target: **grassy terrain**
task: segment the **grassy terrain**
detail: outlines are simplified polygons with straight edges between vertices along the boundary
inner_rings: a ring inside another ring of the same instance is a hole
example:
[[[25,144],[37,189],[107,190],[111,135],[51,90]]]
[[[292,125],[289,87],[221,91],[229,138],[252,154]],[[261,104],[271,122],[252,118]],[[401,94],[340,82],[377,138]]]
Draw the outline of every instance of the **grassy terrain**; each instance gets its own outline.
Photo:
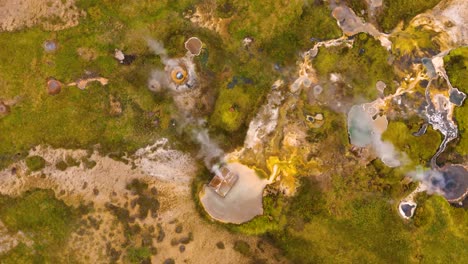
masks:
[[[406,25],[414,16],[423,12],[428,9],[432,8],[440,2],[440,0],[414,0],[410,1],[404,0],[384,0],[383,3],[384,7],[382,13],[378,17],[378,22],[384,31],[385,32],[389,32],[395,28],[401,21]]]
[[[419,137],[412,136],[412,133],[417,132],[419,128],[418,126],[412,126],[411,130],[408,125],[400,121],[396,121],[394,122],[390,122],[387,129],[382,136],[382,140],[390,142],[399,150],[407,154],[410,159],[415,163],[423,166],[427,165],[427,163],[436,152],[442,140],[440,133],[429,127],[426,133]]]
[[[324,81],[329,79],[331,73],[338,73],[342,75],[344,84],[350,84],[353,88],[344,87],[341,92],[344,96],[356,98],[361,97],[370,100],[377,98],[377,92],[375,85],[379,80],[383,81],[387,84],[388,90],[392,90],[394,85],[392,81],[395,77],[392,67],[387,61],[389,54],[377,41],[365,34],[359,34],[356,38],[353,48],[342,47],[320,48],[318,55],[314,60],[314,65],[319,75]]]
[[[320,39],[329,39],[338,37],[342,34],[331,15],[331,11],[326,2],[321,0],[315,1],[303,1],[295,0],[287,2],[274,0],[260,1],[230,0],[222,0],[220,6],[223,7],[227,3],[227,8],[218,8],[218,12],[226,14],[235,13],[233,22],[229,25],[229,31],[234,41],[231,45],[238,48],[245,37],[252,37],[255,42],[255,46],[259,48],[274,61],[282,64],[286,62],[294,62],[297,57],[297,52],[304,49],[310,48],[311,38]]]
[[[178,115],[169,94],[153,94],[146,87],[151,70],[163,64],[146,46],[146,37],[163,41],[170,56],[184,56],[183,42],[190,36],[198,36],[204,43],[203,53],[195,61],[199,75],[215,95],[214,109],[207,117],[211,129],[223,146],[235,147],[241,144],[248,123],[255,114],[274,80],[290,75],[273,69],[276,62],[284,69],[294,69],[297,53],[312,46],[315,39],[330,39],[341,35],[326,3],[322,1],[273,1],[219,0],[214,14],[231,20],[226,36],[195,26],[182,16],[193,10],[200,1],[114,1],[80,0],[77,5],[88,13],[79,26],[58,32],[43,32],[39,27],[12,33],[0,33],[0,98],[4,100],[18,98],[9,115],[0,117],[0,165],[7,164],[37,144],[49,144],[55,147],[86,148],[99,144],[103,153],[131,152],[161,136],[182,141],[168,123]],[[344,115],[319,106],[302,106],[298,105],[298,116],[321,112],[326,119],[321,129],[309,128],[307,140],[318,145],[311,153],[311,158],[322,158],[323,182],[317,182],[304,175],[297,194],[294,198],[272,193],[264,198],[264,214],[243,225],[226,225],[232,231],[252,235],[267,235],[295,263],[417,263],[468,262],[468,254],[466,250],[468,218],[464,209],[452,208],[439,196],[421,196],[415,219],[405,223],[399,218],[396,209],[397,201],[413,189],[414,185],[403,185],[404,170],[387,168],[378,159],[362,167],[347,150],[347,138]],[[0,219],[11,231],[24,231],[34,242],[32,248],[23,243],[0,257],[0,263],[59,263],[58,253],[75,226],[78,212],[59,201],[49,191],[35,190],[19,198],[0,197]],[[387,61],[389,54],[378,42],[364,34],[356,36],[354,47],[321,49],[313,63],[322,81],[328,80],[331,73],[339,73],[352,88],[344,87],[343,95],[349,98],[376,99],[375,83],[381,79],[393,91],[395,73]],[[420,138],[412,137],[413,124],[394,121],[383,136],[421,165],[433,154],[440,141],[440,135],[432,130]],[[380,23],[385,30],[390,30],[401,20],[407,21],[417,13],[434,5],[436,1],[399,1],[386,1]],[[45,88],[46,79],[52,76],[65,83],[73,82],[88,70],[110,79],[109,86],[92,84],[85,90],[65,86],[59,95],[49,96]],[[467,48],[452,51],[446,59],[448,73],[454,85],[466,92]],[[412,29],[399,34],[394,49],[406,54],[416,49],[432,49],[431,35]],[[143,219],[158,212],[159,204],[149,193],[145,184],[133,182],[127,187],[138,196],[135,202],[140,208],[137,217]],[[110,204],[107,208],[114,214],[128,239],[139,237],[140,227],[129,223],[129,210]],[[150,246],[130,243],[125,252],[125,259],[134,263],[145,261],[154,253]],[[466,106],[456,109],[455,115],[462,133],[460,144],[455,149],[465,156],[468,145],[465,135],[468,124]],[[132,66],[121,66],[112,57],[115,47],[138,56]],[[193,195],[195,200],[202,185],[208,181],[211,174],[204,170],[193,184]],[[41,46],[49,38],[57,41],[59,48],[55,53],[46,53]],[[26,162],[30,170],[39,170],[44,164],[40,157],[30,157]],[[111,115],[110,97],[116,98],[122,105],[122,115]],[[239,240],[234,249],[250,257],[253,251]],[[64,160],[55,165],[60,169],[75,166],[78,161]],[[246,36],[255,39],[250,48],[243,48],[242,41]],[[237,85],[229,86],[235,78],[242,80]],[[160,120],[159,128],[152,125],[156,117]],[[355,8],[363,4],[358,1]]]
[[[452,83],[453,87],[457,87],[461,91],[468,94],[468,77],[467,73],[468,65],[468,47],[462,47],[451,51],[444,59],[445,67],[451,83]],[[460,140],[456,146],[455,149],[459,154],[464,155],[468,155],[468,108],[466,100],[462,107],[456,107],[454,115],[458,125],[460,133]]]
[[[52,191],[40,190],[34,190],[24,194],[20,197],[14,198],[3,196],[0,197],[0,219],[10,231],[15,233],[19,231],[23,232],[33,243],[31,247],[21,243],[13,250],[4,255],[0,256],[0,263],[42,263],[46,262],[51,263],[59,261],[59,256],[62,248],[70,234],[78,224],[79,214],[78,210],[68,206],[61,201],[56,199]]]

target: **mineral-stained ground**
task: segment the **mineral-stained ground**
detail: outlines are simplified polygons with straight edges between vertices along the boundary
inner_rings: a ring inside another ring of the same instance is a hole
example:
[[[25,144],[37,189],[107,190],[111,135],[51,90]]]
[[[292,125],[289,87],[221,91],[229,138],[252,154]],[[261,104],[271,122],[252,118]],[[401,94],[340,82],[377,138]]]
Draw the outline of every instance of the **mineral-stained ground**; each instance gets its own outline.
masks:
[[[468,111],[466,99],[468,92],[468,2],[461,0],[290,0],[123,1],[119,0],[0,0],[0,263],[404,263],[468,263]]]

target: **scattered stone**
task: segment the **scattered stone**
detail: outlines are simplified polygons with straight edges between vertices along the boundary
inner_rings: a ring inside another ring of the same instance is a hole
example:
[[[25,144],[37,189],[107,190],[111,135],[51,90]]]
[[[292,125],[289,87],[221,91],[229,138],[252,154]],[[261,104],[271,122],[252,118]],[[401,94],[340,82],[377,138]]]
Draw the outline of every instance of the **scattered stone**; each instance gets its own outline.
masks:
[[[155,117],[153,121],[152,120],[152,125],[157,128],[158,127],[160,126],[160,118],[159,117]]]
[[[162,228],[161,224],[158,223],[157,226],[158,227],[158,231],[157,242],[159,243],[163,241],[165,237],[165,233]]]
[[[124,54],[121,50],[117,49],[115,49],[114,56],[114,58],[118,60],[121,63],[123,63],[124,58],[125,60],[125,56]]]
[[[174,259],[170,258],[166,259],[163,263],[164,264],[175,264],[175,263]]]
[[[10,107],[4,103],[5,102],[0,101],[0,116],[6,115],[10,113]]]
[[[130,206],[132,209],[136,207],[137,203],[137,199],[133,199],[130,203]]]
[[[156,255],[157,253],[158,252],[156,247],[151,247],[150,250],[152,255]]]
[[[187,237],[183,237],[180,239],[179,240],[180,243],[185,244],[189,244],[192,240],[193,242],[193,234],[190,232]]]
[[[118,116],[122,114],[122,105],[113,95],[109,95],[110,109],[109,114],[112,116]]]
[[[142,247],[149,247],[153,245],[153,241],[152,238],[150,234],[146,234],[142,236]]]
[[[115,59],[119,61],[119,63],[125,65],[129,65],[136,59],[136,55],[128,55],[124,54],[121,50],[117,49],[115,49],[114,56]]]
[[[47,82],[47,90],[49,95],[55,95],[61,92],[62,86],[63,86],[62,83],[57,80],[53,78],[49,78]]]
[[[219,249],[225,249],[225,246],[223,242],[221,241],[220,241],[216,243],[216,247]]]
[[[178,233],[182,233],[183,229],[182,224],[178,224],[175,229],[175,232]]]
[[[171,243],[170,241],[171,246],[175,246],[179,245],[180,241],[178,239],[175,238],[171,239]]]
[[[249,37],[245,37],[247,38],[244,38],[242,42],[244,47],[246,48],[250,46],[253,41],[253,38]]]
[[[77,53],[83,60],[87,61],[91,61],[96,59],[97,57],[97,53],[94,49],[90,48],[87,48],[81,47],[77,49]]]
[[[263,253],[265,252],[265,242],[263,240],[259,240],[257,243],[257,245],[256,245],[259,250]]]
[[[150,190],[151,194],[156,196],[157,195],[157,191],[156,187],[152,187]]]
[[[184,252],[186,248],[185,245],[181,245],[179,246],[179,250],[182,254]]]

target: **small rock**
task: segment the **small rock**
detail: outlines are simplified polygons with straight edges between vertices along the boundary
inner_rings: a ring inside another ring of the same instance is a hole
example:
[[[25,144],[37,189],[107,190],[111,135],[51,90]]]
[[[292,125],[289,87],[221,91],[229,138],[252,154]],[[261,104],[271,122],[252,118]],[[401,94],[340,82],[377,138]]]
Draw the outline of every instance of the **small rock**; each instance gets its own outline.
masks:
[[[185,251],[186,248],[185,245],[180,245],[179,248],[179,250],[181,253]]]
[[[190,237],[181,237],[183,238],[179,239],[179,242],[183,244],[189,244],[191,240]]]
[[[221,241],[220,241],[216,243],[216,247],[219,249],[225,249],[225,246],[223,242]]]
[[[99,190],[96,188],[93,189],[93,193],[95,196],[99,195]]]
[[[171,246],[175,246],[179,244],[180,242],[178,239],[175,238],[171,239],[171,243],[170,241]]]
[[[122,106],[121,104],[114,96],[110,95],[109,97],[110,105],[110,109],[109,114],[112,116],[118,116],[122,114]]]
[[[162,228],[161,224],[158,223],[157,225],[158,227],[158,232],[157,241],[158,243],[163,241],[165,237],[165,233]]]
[[[118,60],[121,64],[125,58],[125,57],[124,53],[120,50],[119,49],[115,49],[114,58]]]
[[[0,101],[0,116],[9,114],[10,112],[10,107],[4,103]]]
[[[182,233],[183,229],[182,225],[180,224],[178,224],[175,229],[175,232],[178,233]]]
[[[175,264],[175,263],[174,259],[170,258],[166,259],[163,263],[164,264]]]
[[[253,42],[253,38],[249,37],[245,37],[247,38],[244,38],[242,42],[244,47],[246,47],[251,46],[249,45]]]

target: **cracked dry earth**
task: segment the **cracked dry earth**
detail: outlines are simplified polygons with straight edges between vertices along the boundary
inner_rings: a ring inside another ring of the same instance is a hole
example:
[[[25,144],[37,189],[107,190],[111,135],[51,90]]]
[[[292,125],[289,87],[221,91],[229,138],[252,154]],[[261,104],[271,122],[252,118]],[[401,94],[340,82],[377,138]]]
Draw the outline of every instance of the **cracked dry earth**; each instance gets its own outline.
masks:
[[[0,172],[0,194],[19,195],[28,190],[36,188],[52,189],[57,197],[69,205],[92,204],[92,209],[81,217],[81,223],[73,232],[65,248],[64,256],[71,256],[83,263],[126,263],[125,254],[128,243],[125,236],[125,227],[112,212],[110,207],[128,210],[131,219],[128,224],[133,229],[137,224],[140,229],[130,242],[138,246],[144,245],[153,248],[152,263],[161,263],[170,258],[177,263],[245,263],[252,259],[233,250],[234,243],[239,240],[247,242],[256,258],[265,260],[269,263],[287,263],[285,259],[278,259],[278,250],[266,242],[258,238],[234,234],[202,218],[197,211],[191,195],[190,182],[186,179],[174,178],[170,180],[162,174],[163,181],[158,176],[158,166],[153,167],[153,176],[144,173],[138,161],[126,163],[80,150],[76,151],[38,147],[29,155],[41,155],[46,161],[46,167],[38,172],[30,172],[22,161]],[[138,216],[139,205],[134,204],[139,196],[125,187],[135,178],[148,184],[148,193],[160,204],[157,212],[151,212],[145,217]],[[157,161],[162,168],[161,174],[173,173],[177,176],[186,170],[189,177],[194,177],[196,170],[194,160],[188,160],[183,166],[175,167],[170,171],[168,166],[161,166],[165,159],[170,165],[172,161],[167,156]],[[80,161],[84,157],[97,163],[93,168],[86,168],[85,163],[60,171],[54,165],[68,156]],[[10,235],[11,241],[1,241],[6,249],[19,240],[28,241],[28,236],[21,233]],[[218,242],[223,242],[224,250],[217,247]]]

